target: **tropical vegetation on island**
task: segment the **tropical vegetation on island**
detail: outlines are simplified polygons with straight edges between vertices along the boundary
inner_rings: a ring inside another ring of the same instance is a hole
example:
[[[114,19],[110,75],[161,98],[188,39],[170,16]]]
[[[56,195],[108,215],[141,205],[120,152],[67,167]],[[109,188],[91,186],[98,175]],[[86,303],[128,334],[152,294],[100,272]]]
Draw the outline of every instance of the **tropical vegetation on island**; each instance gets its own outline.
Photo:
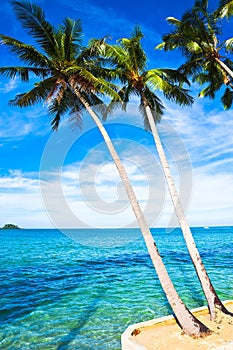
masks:
[[[22,25],[35,40],[38,47],[26,44],[14,38],[4,35],[0,35],[3,44],[7,46],[25,65],[14,67],[0,67],[0,74],[10,78],[18,77],[25,82],[29,82],[32,73],[40,79],[30,91],[17,95],[10,103],[14,106],[25,107],[46,100],[48,104],[49,113],[53,116],[52,126],[55,131],[58,127],[62,116],[67,113],[71,115],[72,120],[80,121],[82,109],[86,109],[96,124],[106,143],[108,149],[115,163],[137,220],[156,271],[163,289],[180,325],[186,334],[196,337],[211,334],[210,330],[203,324],[189,311],[180,298],[168,274],[155,243],[122,163],[101,121],[96,113],[105,111],[104,105],[98,96],[105,95],[109,96],[116,101],[121,101],[121,96],[116,92],[117,88],[109,81],[112,76],[112,70],[101,68],[98,58],[96,59],[95,51],[85,49],[81,44],[81,22],[66,18],[56,30],[46,19],[43,10],[38,6],[27,1],[12,1],[13,8]],[[174,95],[177,89],[174,84]],[[92,51],[95,57],[91,56]],[[37,47],[41,48],[40,52]]]
[[[203,84],[209,84],[200,95],[213,97],[223,84],[228,85],[222,99],[225,108],[230,108],[232,101],[232,89],[231,61],[222,60],[218,53],[218,42],[215,33],[217,19],[232,15],[232,1],[220,1],[220,7],[212,14],[207,13],[207,1],[197,1],[187,22],[170,19],[171,24],[175,24],[177,32],[163,37],[164,42],[161,46],[166,49],[181,48],[184,54],[187,50],[188,61],[178,69],[146,69],[147,57],[141,45],[142,31],[137,27],[131,37],[121,39],[117,45],[107,44],[106,40],[92,40],[89,47],[83,47],[81,21],[65,18],[62,24],[55,29],[46,19],[44,12],[40,7],[27,1],[12,1],[13,8],[24,29],[33,37],[36,45],[27,44],[17,39],[1,34],[0,39],[23,64],[22,66],[0,67],[0,74],[10,78],[18,77],[24,82],[29,82],[32,75],[40,79],[29,91],[17,95],[10,103],[13,106],[25,107],[46,101],[49,113],[52,117],[52,129],[57,130],[63,116],[69,115],[72,121],[79,124],[84,110],[88,112],[97,126],[115,163],[145,241],[149,253],[166,296],[181,327],[186,334],[196,337],[211,334],[210,330],[192,315],[180,298],[167,272],[122,163],[106,130],[99,116],[105,118],[115,103],[125,106],[132,95],[139,96],[141,110],[146,128],[152,132],[156,146],[179,222],[181,227],[193,262],[209,305],[211,317],[214,318],[216,306],[227,313],[216,293],[205,270],[184,214],[158,133],[156,123],[160,120],[164,110],[164,104],[154,91],[161,91],[165,97],[181,105],[192,105],[193,99],[183,85],[189,83],[186,77],[192,74],[193,80]],[[200,42],[195,42],[193,38],[196,29],[203,29],[203,36],[200,36]],[[233,39],[225,41],[226,48],[232,52]],[[112,101],[107,108],[101,98],[108,96]],[[185,32],[189,19],[192,27]],[[174,42],[176,34],[183,38]],[[114,81],[120,81],[121,87],[115,85]]]
[[[17,225],[13,224],[6,224],[0,229],[20,229]]]

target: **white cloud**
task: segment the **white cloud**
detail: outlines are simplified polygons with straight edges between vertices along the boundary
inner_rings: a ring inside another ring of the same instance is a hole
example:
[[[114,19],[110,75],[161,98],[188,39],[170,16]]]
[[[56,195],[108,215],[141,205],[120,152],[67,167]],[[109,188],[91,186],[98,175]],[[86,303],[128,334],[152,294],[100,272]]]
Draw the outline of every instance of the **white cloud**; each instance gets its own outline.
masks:
[[[225,117],[231,124],[227,114],[221,113],[217,115],[213,112],[209,114],[210,120],[206,118],[203,107],[194,106],[195,113],[190,109],[176,109],[174,105],[170,105],[164,121],[159,127],[161,135],[177,185],[181,192],[181,196],[185,209],[189,208],[188,215],[190,225],[232,224],[232,194],[231,187],[232,176],[230,172],[229,163],[233,159],[230,155],[225,159],[221,158],[226,149],[232,150],[232,136],[226,133],[224,123]],[[51,203],[51,210],[57,202],[60,208],[64,209],[64,215],[58,209],[56,219],[60,225],[71,209],[72,215],[69,221],[70,225],[77,226],[77,216],[80,220],[78,224],[88,224],[96,227],[107,226],[123,226],[134,222],[134,217],[114,166],[112,163],[103,143],[101,143],[92,149],[81,162],[63,169],[62,186],[61,193],[67,198],[68,208],[63,208],[56,195],[58,192],[52,181],[55,198]],[[142,120],[134,103],[128,106],[128,114],[116,113],[121,118],[117,119],[115,114],[108,122],[117,124],[114,129],[119,138],[114,143],[128,170],[129,176],[139,200],[146,211],[146,216],[151,226],[162,226],[170,224],[176,224],[172,217],[173,209],[164,184],[163,176],[154,146],[148,138],[149,134],[145,134],[142,139],[136,140],[137,132],[134,136],[132,130],[127,139],[121,133],[121,126],[132,125],[136,121],[136,125],[140,128],[142,124]],[[218,155],[220,159],[213,159],[212,154]],[[216,184],[221,184],[221,189],[216,188]],[[222,147],[219,146],[218,137],[222,143]],[[146,206],[149,198],[150,205]],[[166,119],[173,124],[168,124]],[[227,166],[223,169],[225,162]]]
[[[2,87],[2,83],[0,86],[0,92],[5,94],[10,92],[14,90],[18,87],[18,79],[16,78],[14,79],[9,80],[9,82],[5,83]]]
[[[22,119],[22,115],[21,115],[17,112],[13,115],[9,116],[9,114],[5,112],[2,112],[0,116],[0,137],[8,139],[12,138],[25,136],[29,134],[32,131],[33,127],[31,122],[23,122]]]
[[[233,135],[230,131],[233,127],[232,111],[227,111],[205,110],[204,106],[198,102],[192,109],[180,109],[173,105],[168,105],[166,114],[166,118],[180,135],[189,152],[192,163],[196,167],[205,165],[209,167],[209,171],[213,170],[222,172],[221,166],[225,164],[229,169],[233,156]]]
[[[209,175],[208,173],[204,172],[200,169],[194,171],[194,189],[190,208],[188,217],[189,217],[191,223],[199,224],[204,225],[232,225],[233,203],[233,177],[231,173],[218,173]]]
[[[135,219],[131,209],[124,189],[121,183],[119,175],[116,168],[111,159],[105,146],[101,143],[98,147],[92,149],[82,161],[62,168],[58,171],[52,172],[41,172],[41,178],[43,182],[42,194],[47,211],[51,214],[56,225],[76,227],[88,225],[96,227],[102,227],[104,226],[113,227],[129,225],[135,225]],[[164,184],[160,167],[158,165],[153,166],[154,160],[154,156],[149,150],[143,154],[145,147],[134,141],[124,140],[120,143],[118,139],[117,148],[126,167],[130,181],[131,181],[137,197],[146,212],[147,217],[151,224],[157,219],[164,204]],[[153,210],[153,215],[147,216]],[[48,158],[46,163],[50,163]]]
[[[6,105],[5,111],[0,112],[0,137],[8,141],[15,141],[19,138],[25,137],[31,134],[36,135],[43,135],[48,134],[51,128],[47,114],[47,110],[43,108],[39,107],[29,108],[31,109],[20,110],[16,108],[9,109]]]
[[[2,216],[6,221],[12,221],[24,227],[50,226],[49,220],[45,215],[46,210],[55,225],[62,227],[79,227],[83,226],[106,227],[121,227],[127,225],[136,225],[134,217],[118,174],[102,141],[94,147],[88,150],[84,158],[76,163],[63,165],[66,151],[54,169],[54,143],[50,143],[53,151],[47,153],[49,158],[47,162],[51,170],[45,168],[41,169],[41,182],[39,182],[37,174],[26,174],[18,170],[12,170],[9,175],[0,178],[1,196],[1,202],[5,204]],[[161,137],[170,161],[172,172],[180,190],[184,206],[188,211],[187,215],[191,225],[232,225],[232,209],[233,187],[232,167],[233,157],[232,153],[233,143],[231,132],[232,121],[229,113],[209,112],[207,120],[203,107],[194,106],[194,113],[188,109],[179,109],[169,104],[165,119],[159,127]],[[114,129],[118,137],[114,143],[126,167],[137,196],[144,210],[150,226],[165,226],[176,222],[171,220],[173,209],[165,186],[162,172],[151,136],[147,133],[141,133],[141,138],[137,139],[137,130],[132,128],[134,120],[139,128],[142,121],[134,104],[127,109],[131,112],[117,120],[113,118],[108,122],[118,122]],[[63,141],[63,130],[56,135],[56,145],[57,155],[62,154],[60,147],[72,147],[79,136],[71,134],[73,138],[71,141],[66,129],[67,140]],[[121,132],[121,127],[131,126],[129,134]],[[41,183],[43,198],[45,204],[41,204],[40,191]],[[85,148],[81,137],[79,146]],[[84,134],[91,126],[87,124]]]
[[[39,186],[39,181],[35,174],[25,174],[20,170],[11,170],[8,176],[0,177],[0,202],[2,203],[1,208],[1,221],[0,226],[6,223],[14,223],[21,227],[28,228],[47,227],[51,227],[49,220],[45,213],[41,202]]]

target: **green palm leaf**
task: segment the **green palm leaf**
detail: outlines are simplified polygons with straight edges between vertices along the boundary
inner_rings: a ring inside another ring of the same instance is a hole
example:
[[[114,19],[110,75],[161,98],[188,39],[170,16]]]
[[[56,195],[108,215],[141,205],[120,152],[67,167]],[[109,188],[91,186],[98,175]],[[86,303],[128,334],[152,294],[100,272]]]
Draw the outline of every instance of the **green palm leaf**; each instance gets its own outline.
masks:
[[[104,115],[106,108],[97,94],[102,95],[108,95],[116,101],[120,100],[117,90],[118,88],[110,81],[117,76],[110,67],[102,67],[102,61],[97,54],[89,48],[85,49],[81,46],[82,35],[81,21],[65,18],[62,24],[56,30],[45,18],[44,11],[38,6],[27,1],[11,1],[16,14],[22,25],[35,40],[38,45],[42,50],[5,35],[0,35],[0,39],[5,46],[25,64],[25,66],[19,67],[0,67],[0,74],[8,78],[14,78],[18,75],[22,81],[30,81],[32,74],[41,79],[34,87],[27,92],[16,95],[10,102],[11,105],[22,107],[27,107],[43,101],[47,102],[49,113],[52,117],[52,127],[55,131],[58,127],[62,116],[67,113],[80,124],[81,113],[84,107],[82,102],[78,100],[75,91],[76,88],[83,98],[100,113]]]
[[[81,51],[80,48],[82,40],[82,30],[81,21],[79,20],[75,21],[69,18],[67,18],[63,21],[63,25],[61,27],[61,32],[63,33],[64,41],[63,39],[63,44],[64,58],[68,60],[69,61],[74,57]]]
[[[162,102],[159,98],[153,91],[158,90],[162,92],[166,98],[171,99],[182,105],[189,105],[193,103],[193,99],[189,94],[188,90],[182,88],[182,84],[190,84],[184,73],[180,71],[169,69],[158,69],[146,70],[147,57],[141,45],[141,41],[143,35],[139,27],[136,27],[130,38],[122,38],[117,41],[119,45],[111,45],[103,41],[92,40],[91,45],[94,51],[97,50],[105,58],[109,59],[112,67],[112,77],[119,79],[124,86],[117,92],[123,102],[119,105],[125,110],[130,98],[134,95],[140,98],[140,111],[143,115],[145,127],[149,128],[145,108],[147,104],[150,108],[154,119],[157,123],[163,113],[164,107]],[[120,100],[113,98],[108,107],[107,112],[112,113],[118,106],[115,102]],[[103,118],[106,119],[107,115]]]
[[[180,21],[173,18],[168,19],[169,23],[174,26],[174,30],[163,36],[163,43],[156,48],[162,48],[166,51],[171,50],[180,49],[187,61],[179,68],[180,72],[192,77],[193,82],[197,82],[201,85],[207,85],[201,91],[199,95],[201,97],[207,96],[211,98],[215,98],[217,92],[222,86],[227,85],[233,87],[230,83],[233,78],[233,70],[232,72],[233,63],[229,58],[220,53],[224,49],[224,54],[233,51],[233,38],[220,42],[220,36],[222,33],[222,28],[221,23],[223,15],[222,11],[230,10],[233,1],[220,1],[220,8],[214,12],[210,12],[208,8],[208,0],[195,1],[194,7],[183,14]],[[228,70],[224,68],[223,62],[228,68]],[[224,102],[224,98],[220,101]]]
[[[222,103],[224,107],[224,109],[228,110],[229,109],[231,108],[233,100],[233,91],[231,90],[227,87],[222,97],[221,98]]]
[[[27,64],[32,65],[36,67],[44,67],[48,66],[48,60],[46,56],[42,54],[32,46],[30,45],[24,44],[24,43],[20,41],[5,35],[1,34],[0,37],[2,44],[6,45],[12,53],[17,55],[17,57]]]
[[[166,19],[168,23],[176,26],[179,28],[182,23],[182,22],[174,17],[167,17],[167,19]]]
[[[58,48],[58,44],[55,37],[53,28],[47,20],[46,22],[44,11],[38,6],[27,1],[11,1],[12,5],[15,12],[23,27],[27,30],[30,35],[34,37],[37,43],[43,48],[44,52],[50,56],[56,55]]]
[[[33,88],[27,92],[22,94],[17,94],[15,98],[11,100],[10,99],[10,104],[14,106],[25,107],[32,106],[45,100],[51,91],[56,81],[56,77],[53,77],[46,79],[36,84],[35,84],[34,88]]]
[[[228,18],[233,15],[233,0],[220,0],[219,3],[219,7],[215,12],[215,16],[217,17],[224,18],[224,17]]]
[[[0,75],[2,75],[8,78],[13,79],[18,75],[23,82],[27,82],[29,81],[30,73],[32,73],[36,75],[37,77],[41,77],[43,78],[48,74],[48,70],[40,68],[28,67],[19,67],[13,66],[15,67],[0,67]]]
[[[233,38],[231,38],[225,41],[225,46],[227,51],[233,51]]]

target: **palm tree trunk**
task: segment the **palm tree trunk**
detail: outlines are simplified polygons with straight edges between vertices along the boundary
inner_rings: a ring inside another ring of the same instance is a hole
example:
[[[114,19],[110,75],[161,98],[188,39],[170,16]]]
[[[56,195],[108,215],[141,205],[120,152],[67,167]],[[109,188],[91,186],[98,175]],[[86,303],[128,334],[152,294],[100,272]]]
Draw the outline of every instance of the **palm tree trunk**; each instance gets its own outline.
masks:
[[[223,62],[219,59],[220,58],[215,57],[215,60],[218,64],[219,62],[219,64],[227,74],[229,74],[232,79],[233,79],[233,73],[231,69]]]
[[[78,98],[82,103],[96,124],[106,143],[106,145],[114,161],[128,196],[132,208],[137,220],[146,244],[150,256],[154,266],[163,289],[170,304],[177,320],[184,332],[189,336],[198,337],[210,334],[211,332],[208,328],[197,319],[195,317],[187,308],[180,298],[167,272],[165,265],[164,265],[153,238],[142,211],[137,200],[134,192],[129,180],[126,172],[116,151],[106,130],[98,117],[84,98],[83,98],[81,93],[76,88],[71,85],[72,89]]]
[[[176,189],[166,157],[157,129],[152,113],[144,98],[144,101],[146,112],[153,136],[166,180],[171,198],[173,203],[176,215],[184,237],[190,256],[194,265],[203,290],[208,303],[210,314],[210,318],[214,319],[216,314],[215,307],[219,308],[223,313],[231,314],[225,307],[219,299],[209,278],[202,261],[194,240],[190,229]]]

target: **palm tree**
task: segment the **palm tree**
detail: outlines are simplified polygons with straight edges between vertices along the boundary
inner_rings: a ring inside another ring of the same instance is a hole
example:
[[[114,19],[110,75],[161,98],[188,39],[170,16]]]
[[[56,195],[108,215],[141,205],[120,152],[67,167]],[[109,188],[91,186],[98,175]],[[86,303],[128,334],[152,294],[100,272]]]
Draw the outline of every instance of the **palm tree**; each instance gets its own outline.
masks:
[[[130,203],[134,212],[146,243],[148,250],[162,286],[169,302],[180,325],[186,334],[197,337],[212,333],[208,328],[194,317],[181,300],[172,283],[155,244],[152,235],[146,222],[125,170],[108,135],[95,110],[97,102],[103,109],[103,105],[97,94],[108,95],[116,100],[120,100],[113,86],[103,78],[108,77],[107,70],[101,70],[97,61],[88,56],[88,50],[84,50],[81,44],[81,28],[80,21],[76,21],[66,18],[61,26],[55,29],[47,21],[41,8],[26,1],[12,1],[13,7],[24,28],[32,35],[41,51],[35,47],[24,43],[16,39],[4,35],[0,35],[3,44],[7,46],[26,66],[16,67],[0,67],[0,73],[11,78],[18,76],[24,81],[28,81],[32,74],[41,79],[30,91],[18,95],[11,101],[12,105],[23,107],[33,105],[44,100],[50,101],[48,108],[53,117],[52,126],[55,131],[58,127],[62,116],[68,113],[79,122],[83,108],[87,110],[97,126],[104,139],[117,168],[129,198]]]
[[[140,110],[143,115],[146,127],[151,130],[166,180],[177,218],[179,223],[191,257],[208,303],[211,317],[213,320],[215,316],[215,307],[217,307],[226,313],[229,313],[218,297],[204,267],[187,221],[170,171],[169,166],[158,132],[156,124],[160,119],[163,113],[163,103],[159,98],[152,90],[160,90],[166,98],[173,100],[181,105],[188,105],[192,103],[192,98],[187,94],[187,90],[182,88],[182,84],[187,81],[184,75],[176,71],[169,69],[156,69],[146,70],[147,57],[141,45],[141,39],[143,35],[139,28],[136,27],[135,31],[130,38],[122,38],[117,45],[101,44],[101,54],[107,58],[112,60],[112,64],[115,65],[116,73],[123,85],[119,93],[123,101],[127,103],[132,95],[140,96]],[[93,42],[93,46],[97,45],[97,42]],[[176,82],[180,83],[177,86]]]
[[[174,26],[174,30],[168,34],[163,36],[163,42],[157,46],[158,49],[171,50],[179,48],[187,61],[178,69],[192,77],[193,81],[205,86],[199,94],[200,97],[208,97],[214,99],[216,93],[222,86],[226,86],[225,90],[221,98],[221,101],[225,109],[229,109],[233,101],[233,63],[228,56],[228,52],[233,53],[233,37],[226,40],[220,41],[222,18],[231,16],[233,12],[233,1],[225,0],[220,1],[218,10],[211,12],[208,11],[208,0],[197,0],[192,9],[186,11],[180,20],[173,17],[167,17],[167,22]]]

